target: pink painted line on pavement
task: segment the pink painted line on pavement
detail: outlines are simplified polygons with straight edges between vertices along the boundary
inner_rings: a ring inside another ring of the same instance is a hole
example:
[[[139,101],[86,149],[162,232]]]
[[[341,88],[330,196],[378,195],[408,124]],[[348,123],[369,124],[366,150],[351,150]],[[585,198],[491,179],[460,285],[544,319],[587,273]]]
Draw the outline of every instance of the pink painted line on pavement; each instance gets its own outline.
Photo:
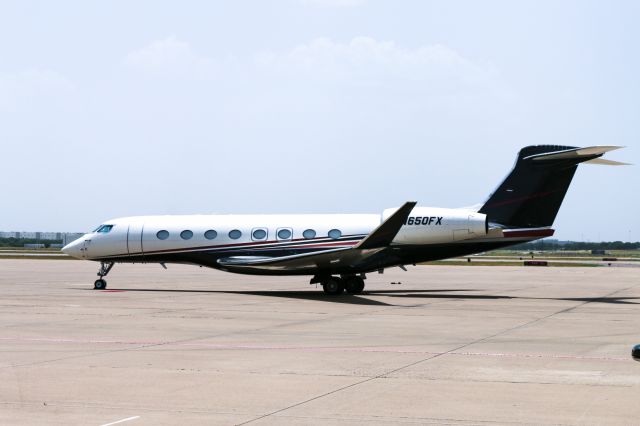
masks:
[[[216,350],[270,350],[316,352],[350,352],[373,353],[391,353],[418,354],[438,356],[448,355],[457,356],[472,356],[518,358],[528,358],[574,360],[607,361],[628,361],[629,358],[600,356],[591,356],[556,354],[524,353],[505,353],[454,351],[450,352],[435,352],[416,349],[397,347],[317,347],[274,345],[226,344],[190,343],[173,343],[169,341],[137,341],[107,340],[56,338],[1,337],[0,341],[55,343],[94,344],[111,344],[151,346],[156,345],[172,345],[196,348],[204,348]]]

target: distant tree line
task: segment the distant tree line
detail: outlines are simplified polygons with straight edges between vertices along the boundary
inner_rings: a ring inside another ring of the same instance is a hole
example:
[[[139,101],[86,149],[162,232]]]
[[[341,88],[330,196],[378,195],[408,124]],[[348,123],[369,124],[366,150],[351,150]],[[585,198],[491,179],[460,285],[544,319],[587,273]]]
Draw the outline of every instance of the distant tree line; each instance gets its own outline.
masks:
[[[640,242],[624,242],[620,241],[604,242],[581,242],[569,241],[547,240],[539,240],[533,242],[525,243],[510,247],[510,249],[528,251],[542,251],[546,250],[551,251],[568,251],[591,250],[636,250],[640,249]]]
[[[25,244],[44,244],[47,249],[52,244],[62,244],[62,240],[37,239],[35,238],[18,238],[12,237],[6,238],[0,237],[0,247],[24,247]]]

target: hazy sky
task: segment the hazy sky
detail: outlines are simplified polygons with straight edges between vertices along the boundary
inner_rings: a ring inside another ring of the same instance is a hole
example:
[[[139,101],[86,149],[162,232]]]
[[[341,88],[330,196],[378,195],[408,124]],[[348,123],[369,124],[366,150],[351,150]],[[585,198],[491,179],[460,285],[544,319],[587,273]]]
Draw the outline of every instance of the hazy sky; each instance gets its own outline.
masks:
[[[640,1],[437,1],[320,0],[163,2],[155,1],[0,2],[0,114],[1,178],[0,230],[85,231],[111,217],[148,214],[219,213],[377,212],[413,199],[430,206],[459,207],[483,202],[509,170],[520,147],[532,144],[623,145],[628,147],[607,157],[638,164],[630,167],[580,166],[555,224],[559,239],[640,240],[639,216],[640,150]]]

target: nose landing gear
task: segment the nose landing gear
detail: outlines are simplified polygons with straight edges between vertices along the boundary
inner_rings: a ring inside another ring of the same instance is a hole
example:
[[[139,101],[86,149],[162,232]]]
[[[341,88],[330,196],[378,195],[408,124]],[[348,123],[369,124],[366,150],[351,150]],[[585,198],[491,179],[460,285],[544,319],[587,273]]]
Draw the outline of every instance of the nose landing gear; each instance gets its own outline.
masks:
[[[107,281],[102,278],[107,275],[110,271],[114,265],[114,262],[101,262],[100,268],[97,274],[100,278],[94,282],[94,289],[99,290],[106,289],[107,285]]]

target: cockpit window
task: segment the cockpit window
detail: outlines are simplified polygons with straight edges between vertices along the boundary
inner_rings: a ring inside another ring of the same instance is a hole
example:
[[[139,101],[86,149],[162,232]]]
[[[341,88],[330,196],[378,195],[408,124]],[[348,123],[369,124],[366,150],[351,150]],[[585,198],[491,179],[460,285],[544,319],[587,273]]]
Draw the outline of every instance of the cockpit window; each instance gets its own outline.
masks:
[[[115,225],[102,225],[98,227],[94,232],[101,233],[109,233],[113,227]]]

